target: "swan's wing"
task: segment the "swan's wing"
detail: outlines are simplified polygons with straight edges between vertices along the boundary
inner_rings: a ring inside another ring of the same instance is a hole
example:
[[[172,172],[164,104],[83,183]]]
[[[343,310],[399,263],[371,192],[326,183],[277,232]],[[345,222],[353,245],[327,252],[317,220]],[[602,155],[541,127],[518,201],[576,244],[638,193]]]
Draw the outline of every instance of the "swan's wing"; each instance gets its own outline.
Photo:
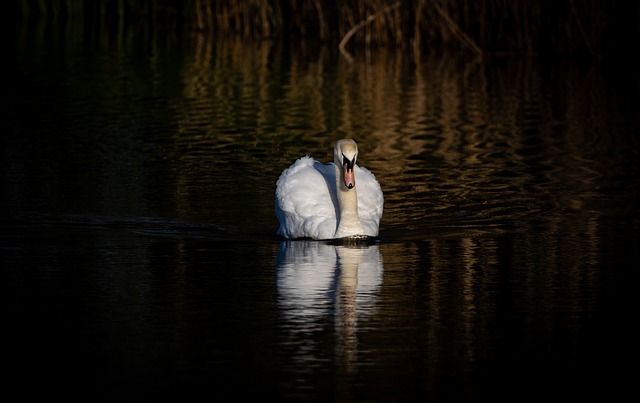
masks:
[[[358,211],[362,225],[366,235],[377,236],[379,224],[383,212],[384,198],[380,185],[373,174],[365,168],[356,165],[355,169],[356,183],[356,188],[358,192]]]
[[[325,177],[329,172],[320,172],[325,166],[308,157],[303,157],[283,172],[276,184],[276,214],[280,223],[277,234],[289,238],[301,238],[326,239],[333,238],[336,228],[336,218],[335,207],[330,195],[328,182]]]

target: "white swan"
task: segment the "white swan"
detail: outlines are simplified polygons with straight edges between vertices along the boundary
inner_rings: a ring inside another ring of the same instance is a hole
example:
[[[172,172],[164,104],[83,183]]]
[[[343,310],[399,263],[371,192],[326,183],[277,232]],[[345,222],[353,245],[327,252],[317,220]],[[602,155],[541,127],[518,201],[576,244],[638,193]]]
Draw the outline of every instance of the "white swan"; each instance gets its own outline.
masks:
[[[299,159],[281,174],[276,186],[276,214],[280,224],[277,234],[286,238],[310,238],[319,240],[352,237],[378,236],[378,229],[383,210],[383,193],[374,175],[366,169],[356,165],[358,153],[357,144],[352,139],[343,139],[336,142],[334,150],[334,162],[325,165],[308,156]]]

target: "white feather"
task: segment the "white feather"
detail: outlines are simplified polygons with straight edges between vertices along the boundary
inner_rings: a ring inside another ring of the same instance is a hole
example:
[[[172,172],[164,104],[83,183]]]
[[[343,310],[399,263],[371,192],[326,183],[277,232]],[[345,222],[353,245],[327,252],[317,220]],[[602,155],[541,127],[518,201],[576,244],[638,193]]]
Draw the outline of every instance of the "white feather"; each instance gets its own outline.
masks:
[[[297,238],[330,239],[335,238],[340,212],[340,207],[337,195],[337,180],[336,176],[340,174],[340,169],[333,163],[323,164],[307,156],[299,159],[282,173],[276,185],[276,214],[280,224],[277,234],[290,239]],[[357,210],[363,234],[349,234],[349,236],[377,236],[379,223],[382,216],[384,199],[380,186],[373,174],[365,168],[355,165],[354,170],[356,181],[356,188],[348,190],[357,192]]]

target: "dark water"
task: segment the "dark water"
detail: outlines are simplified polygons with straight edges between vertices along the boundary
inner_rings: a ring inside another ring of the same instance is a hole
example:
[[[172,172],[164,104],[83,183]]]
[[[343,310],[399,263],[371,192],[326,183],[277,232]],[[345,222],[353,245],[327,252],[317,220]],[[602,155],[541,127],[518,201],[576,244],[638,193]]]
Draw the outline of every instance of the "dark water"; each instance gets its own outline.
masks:
[[[70,22],[60,27],[25,25],[9,46],[10,74],[2,112],[1,163],[3,354],[5,390],[27,397],[55,396],[96,400],[246,397],[333,401],[456,401],[602,397],[612,401],[630,392],[638,357],[634,282],[640,261],[638,75],[633,65],[508,57],[480,62],[445,59],[413,61],[394,51],[359,56],[351,65],[333,49],[211,39],[198,36],[128,31],[118,36],[78,34]],[[378,243],[350,246],[308,241],[282,242],[278,237],[273,202],[276,178],[295,159],[306,154],[328,162],[336,138],[354,137],[360,145],[359,162],[376,174],[386,196]]]

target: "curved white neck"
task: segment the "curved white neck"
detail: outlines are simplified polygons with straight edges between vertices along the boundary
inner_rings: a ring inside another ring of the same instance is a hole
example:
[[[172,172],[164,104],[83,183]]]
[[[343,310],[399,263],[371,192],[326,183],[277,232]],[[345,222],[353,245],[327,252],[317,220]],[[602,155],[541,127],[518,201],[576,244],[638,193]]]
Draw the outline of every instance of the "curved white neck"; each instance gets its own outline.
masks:
[[[357,235],[363,235],[364,233],[358,214],[357,199],[357,179],[355,188],[349,189],[344,185],[343,174],[341,167],[336,167],[336,180],[337,198],[339,207],[338,226],[336,231],[335,238],[339,238]]]

